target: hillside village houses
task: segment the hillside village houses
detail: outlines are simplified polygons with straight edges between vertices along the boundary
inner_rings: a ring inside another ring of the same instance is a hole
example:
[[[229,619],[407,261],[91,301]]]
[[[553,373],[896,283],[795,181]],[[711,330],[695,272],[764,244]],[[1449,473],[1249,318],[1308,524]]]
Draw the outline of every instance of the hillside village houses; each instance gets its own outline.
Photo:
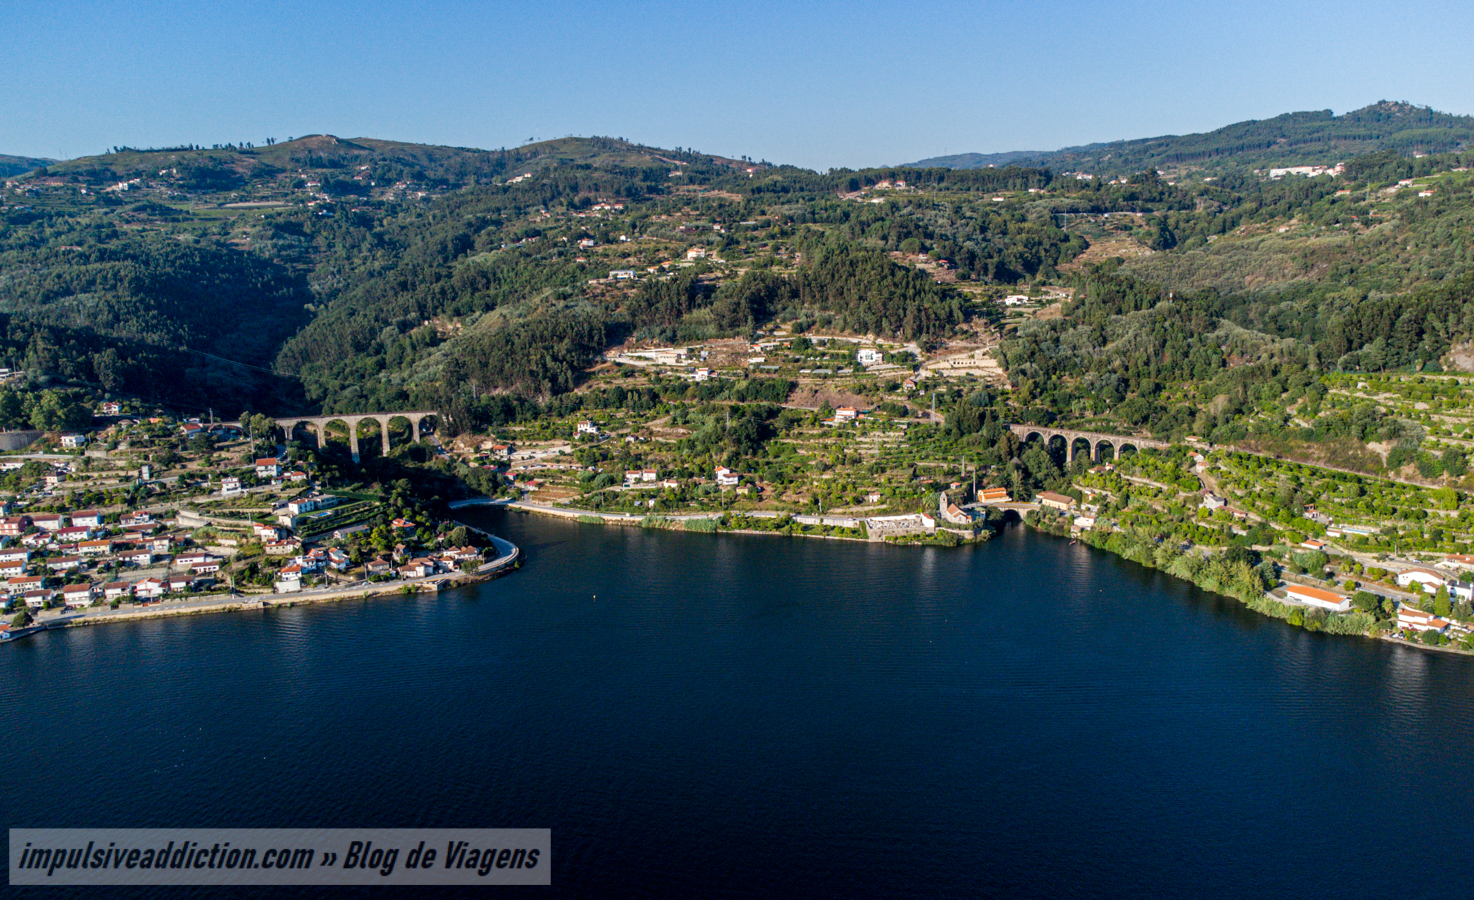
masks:
[[[297,590],[315,582],[395,577],[395,563],[380,559],[355,567],[359,555],[339,546],[307,546],[292,531],[300,515],[328,516],[335,539],[349,526],[382,508],[376,503],[355,501],[345,520],[335,512],[345,505],[342,498],[317,492],[305,467],[294,467],[284,456],[227,461],[228,470],[150,482],[151,466],[122,469],[118,466],[78,467],[85,476],[71,491],[96,505],[95,483],[132,485],[134,495],[120,510],[112,493],[108,507],[66,508],[72,494],[42,492],[42,486],[60,487],[74,465],[71,461],[36,463],[37,457],[0,457],[0,470],[25,473],[22,485],[34,485],[16,498],[0,498],[0,606],[44,612],[46,608],[84,609],[95,604],[148,604],[180,599],[229,586],[232,592],[268,586]],[[440,538],[423,522],[402,519],[399,529],[415,547],[400,556],[399,577],[428,577],[481,563],[482,551],[472,547],[439,546]],[[229,506],[223,516],[208,511],[204,518],[174,502],[145,506],[158,493],[177,495],[195,490],[193,504],[211,505],[212,481],[234,494],[245,493],[248,483],[263,491],[275,484],[276,497],[290,489],[282,485],[308,483],[307,491],[281,502],[264,493],[260,504],[281,515],[267,522],[265,510],[236,516],[240,525],[232,525]],[[237,585],[244,563],[231,563],[245,550],[249,568],[245,582]],[[228,430],[203,426],[191,430],[229,438]],[[653,482],[659,477],[653,468],[640,477]]]

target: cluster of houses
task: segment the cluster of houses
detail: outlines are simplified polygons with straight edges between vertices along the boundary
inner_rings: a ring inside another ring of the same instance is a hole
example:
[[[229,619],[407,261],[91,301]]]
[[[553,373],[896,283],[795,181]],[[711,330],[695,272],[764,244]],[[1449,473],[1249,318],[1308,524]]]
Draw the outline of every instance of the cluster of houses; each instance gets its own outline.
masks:
[[[125,597],[153,600],[214,585],[222,560],[200,549],[179,549],[186,539],[180,534],[169,533],[145,511],[125,513],[116,524],[105,524],[101,512],[84,509],[70,514],[48,513],[0,517],[0,536],[6,543],[0,550],[0,577],[5,577],[4,592],[6,602],[22,601],[31,608],[42,608],[59,600],[72,607],[87,606],[100,599],[108,601]],[[136,581],[99,581],[95,576],[117,575],[126,569],[162,568],[168,572]]]
[[[75,609],[103,602],[149,603],[217,586],[224,560],[210,551],[193,545],[186,531],[172,529],[145,509],[106,515],[98,509],[67,512],[21,512],[0,501],[0,600],[37,609],[62,605]],[[353,566],[349,555],[337,547],[306,548],[292,531],[302,518],[339,503],[341,498],[315,493],[281,504],[274,522],[250,522],[250,535],[261,542],[265,555],[282,565],[274,580],[278,591],[299,591],[315,574],[346,571]],[[453,547],[431,555],[413,554],[401,543],[390,560],[375,559],[364,566],[367,577],[394,576],[420,578],[450,571],[481,554],[474,547]],[[307,480],[307,474],[279,458],[254,459],[251,473],[224,478],[225,493],[240,489],[241,477],[276,483]],[[392,524],[397,533],[412,534],[422,526],[400,518]],[[27,461],[19,458],[2,458],[0,471],[18,469]],[[58,482],[67,475],[64,464],[54,472]],[[200,423],[185,422],[184,429]]]

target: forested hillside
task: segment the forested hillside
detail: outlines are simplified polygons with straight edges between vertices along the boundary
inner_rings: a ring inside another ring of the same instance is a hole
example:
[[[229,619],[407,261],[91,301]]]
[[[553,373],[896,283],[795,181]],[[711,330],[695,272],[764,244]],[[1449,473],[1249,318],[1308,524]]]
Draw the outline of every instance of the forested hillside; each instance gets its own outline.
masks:
[[[1151,164],[1120,179],[1059,177],[1048,168],[810,170],[643,146],[612,138],[566,139],[495,152],[318,136],[252,146],[121,149],[8,179],[0,196],[0,364],[24,370],[35,388],[71,384],[196,408],[347,411],[415,407],[483,409],[497,396],[542,402],[577,388],[610,347],[754,337],[757,331],[865,335],[908,344],[924,355],[997,341],[1020,408],[1037,417],[1087,413],[1158,431],[1220,427],[1253,404],[1252,381],[1320,371],[1436,367],[1470,335],[1474,152],[1413,155],[1391,148],[1346,159],[1340,176],[1265,178],[1249,172],[1267,130],[1253,126],[1199,145],[1244,167],[1212,177],[1162,177]],[[1302,113],[1271,120],[1284,148],[1381,146],[1417,129],[1453,136],[1460,119],[1386,104],[1337,118]],[[1004,294],[1074,294],[1053,316],[1004,318]]]
[[[32,158],[0,154],[0,178],[22,174],[46,165],[53,161],[39,158]]]
[[[1020,151],[992,154],[970,153],[931,158],[914,164],[919,167],[942,166],[966,169],[1008,165],[1047,167],[1057,172],[1076,171],[1105,176],[1126,175],[1150,169],[1217,171],[1312,165],[1332,165],[1354,157],[1383,150],[1409,154],[1446,152],[1474,147],[1474,117],[1450,115],[1410,104],[1383,101],[1336,117],[1330,110],[1288,113],[1268,119],[1240,122],[1205,133],[1099,143],[1044,152]]]

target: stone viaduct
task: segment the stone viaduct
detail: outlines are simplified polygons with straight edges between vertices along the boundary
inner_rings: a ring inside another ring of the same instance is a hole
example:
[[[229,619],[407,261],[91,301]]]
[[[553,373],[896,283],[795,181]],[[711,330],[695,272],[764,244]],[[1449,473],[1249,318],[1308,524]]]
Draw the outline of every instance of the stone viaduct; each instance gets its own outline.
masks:
[[[383,453],[387,455],[390,449],[389,423],[392,419],[403,418],[410,424],[413,441],[417,443],[421,440],[421,424],[425,418],[439,418],[439,413],[434,411],[407,411],[353,414],[337,414],[308,417],[279,418],[277,422],[289,441],[293,431],[300,426],[305,426],[314,431],[318,449],[323,449],[325,442],[326,427],[333,422],[343,422],[347,429],[352,457],[355,463],[360,461],[358,434],[359,424],[366,420],[375,421],[380,427]]]
[[[1084,441],[1089,460],[1096,462],[1100,461],[1100,450],[1106,446],[1110,446],[1113,457],[1119,457],[1126,446],[1138,450],[1147,448],[1166,449],[1170,447],[1168,443],[1152,439],[1032,425],[1009,424],[1009,429],[1024,443],[1035,437],[1041,440],[1047,445],[1057,437],[1065,442],[1066,462],[1071,462],[1078,456],[1077,443]]]

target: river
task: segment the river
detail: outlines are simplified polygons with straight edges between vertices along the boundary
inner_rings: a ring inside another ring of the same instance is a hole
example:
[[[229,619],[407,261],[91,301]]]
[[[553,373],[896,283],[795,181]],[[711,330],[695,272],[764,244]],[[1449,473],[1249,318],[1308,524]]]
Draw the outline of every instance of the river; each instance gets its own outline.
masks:
[[[1474,852],[1463,830],[1474,807],[1474,660],[1362,639],[1308,633],[1097,550],[1012,527],[990,543],[959,548],[915,548],[792,538],[643,531],[478,509],[464,515],[521,545],[527,564],[512,576],[448,593],[52,631],[0,649],[7,827],[551,827],[554,896],[1118,897],[1463,896]]]

